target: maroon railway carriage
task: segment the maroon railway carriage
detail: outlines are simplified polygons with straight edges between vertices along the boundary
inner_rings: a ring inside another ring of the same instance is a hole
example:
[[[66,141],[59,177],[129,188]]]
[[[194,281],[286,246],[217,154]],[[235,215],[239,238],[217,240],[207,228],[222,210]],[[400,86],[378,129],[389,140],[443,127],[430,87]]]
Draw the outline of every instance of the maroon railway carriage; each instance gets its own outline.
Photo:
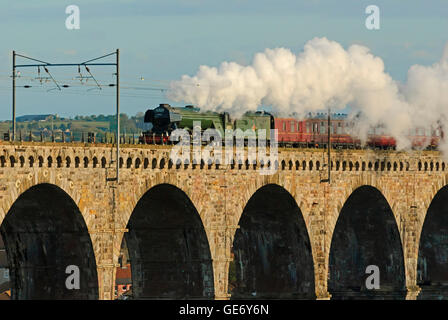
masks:
[[[275,118],[275,127],[278,131],[278,139],[279,145],[284,146],[319,147],[326,147],[328,140],[328,124],[327,115],[323,114],[317,114],[317,115],[309,117],[303,120],[299,120],[292,118]],[[346,121],[346,114],[333,114],[330,121],[330,140],[332,147],[339,148],[343,147],[350,148],[357,148],[361,147],[361,143],[359,139],[355,139],[348,134],[350,127],[350,123]]]
[[[328,140],[328,122],[327,115],[319,112],[317,115],[309,116],[301,121],[294,118],[275,118],[275,127],[278,131],[278,141],[280,146],[307,147],[326,147]],[[349,134],[350,130],[354,123],[347,121],[347,114],[332,114],[330,121],[330,141],[333,148],[361,148],[361,142],[359,138],[353,137]],[[411,148],[420,149],[425,147],[429,149],[436,149],[441,139],[443,139],[443,132],[440,126],[434,129],[424,128],[418,128],[410,130],[408,137],[411,141]],[[396,139],[389,135],[382,126],[369,129],[366,145],[370,148],[375,149],[396,149]]]

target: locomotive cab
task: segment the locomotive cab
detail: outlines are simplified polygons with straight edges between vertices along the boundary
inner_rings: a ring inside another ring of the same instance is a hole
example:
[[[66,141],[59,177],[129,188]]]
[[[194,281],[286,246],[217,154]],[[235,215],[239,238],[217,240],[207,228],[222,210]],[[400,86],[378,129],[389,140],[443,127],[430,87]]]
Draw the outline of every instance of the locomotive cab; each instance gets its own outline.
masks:
[[[144,123],[150,123],[154,126],[151,131],[154,133],[159,134],[172,131],[177,128],[178,123],[182,120],[182,116],[176,112],[169,104],[160,104],[158,108],[147,110],[144,117]]]

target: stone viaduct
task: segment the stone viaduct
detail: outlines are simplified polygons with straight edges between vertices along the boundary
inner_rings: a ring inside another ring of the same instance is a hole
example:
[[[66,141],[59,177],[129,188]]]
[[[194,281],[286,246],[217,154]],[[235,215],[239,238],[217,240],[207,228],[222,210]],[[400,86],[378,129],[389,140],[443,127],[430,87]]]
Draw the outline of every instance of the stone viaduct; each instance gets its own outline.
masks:
[[[448,161],[435,151],[398,152],[363,150],[333,150],[331,158],[331,183],[321,181],[327,178],[327,158],[323,149],[278,149],[278,171],[271,175],[260,175],[255,166],[244,163],[233,165],[173,165],[169,159],[170,147],[125,145],[121,149],[119,184],[115,182],[115,151],[111,144],[9,143],[3,142],[0,146],[0,231],[6,246],[14,299],[113,299],[116,268],[123,238],[128,246],[132,269],[134,298],[172,298],[227,299],[232,298],[343,299],[358,298],[391,299],[448,298]],[[380,273],[380,289],[366,290],[366,265],[378,265]],[[67,265],[77,265],[80,271],[80,290],[67,290]]]

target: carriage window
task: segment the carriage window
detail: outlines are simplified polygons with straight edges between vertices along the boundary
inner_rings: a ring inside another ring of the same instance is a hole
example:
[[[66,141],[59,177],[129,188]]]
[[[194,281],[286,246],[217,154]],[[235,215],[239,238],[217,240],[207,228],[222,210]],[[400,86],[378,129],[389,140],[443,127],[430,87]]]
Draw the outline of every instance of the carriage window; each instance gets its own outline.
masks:
[[[321,134],[322,134],[326,132],[325,123],[323,122],[321,122],[320,130]]]
[[[341,134],[342,132],[342,125],[340,121],[338,124],[337,130],[337,134]]]
[[[291,132],[294,132],[295,126],[293,121],[290,122]]]
[[[306,132],[309,133],[310,133],[310,124],[308,121],[306,124]]]
[[[297,122],[297,132],[300,132],[299,122]]]
[[[283,122],[283,131],[286,131],[286,122]]]

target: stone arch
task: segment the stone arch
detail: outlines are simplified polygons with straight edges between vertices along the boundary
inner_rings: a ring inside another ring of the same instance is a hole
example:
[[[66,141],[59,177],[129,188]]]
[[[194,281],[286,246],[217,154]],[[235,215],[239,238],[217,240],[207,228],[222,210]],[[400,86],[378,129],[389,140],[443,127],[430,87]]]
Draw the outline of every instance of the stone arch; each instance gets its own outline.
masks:
[[[140,158],[136,158],[135,163],[135,167],[136,169],[140,168],[141,162]]]
[[[165,160],[163,157],[160,161],[160,163],[159,168],[162,169],[165,167]]]
[[[302,170],[306,170],[306,162],[304,159],[302,162]]]
[[[282,160],[281,163],[281,170],[285,170],[286,166],[286,164],[285,160]]]
[[[319,171],[320,167],[320,162],[318,161],[316,161],[316,170]]]
[[[69,168],[71,163],[71,160],[69,156],[67,156],[65,160],[66,160],[66,168]]]
[[[421,171],[422,169],[422,163],[420,160],[418,163],[418,171]]]
[[[95,155],[92,159],[92,166],[93,168],[97,168],[98,166],[98,159]]]
[[[52,165],[53,160],[51,156],[48,156],[47,159],[47,165],[49,168],[53,166]]]
[[[10,161],[10,167],[14,167],[16,161],[14,156],[11,156],[9,157]]]
[[[30,168],[31,167],[35,166],[34,165],[34,157],[33,156],[29,156],[28,159]]]
[[[80,160],[80,159],[77,155],[75,158],[75,168],[79,168]]]
[[[352,171],[353,169],[353,162],[351,161],[349,161],[349,171]]]
[[[39,156],[38,159],[39,167],[43,167],[43,164],[44,160],[42,156]]]
[[[62,158],[63,157],[59,156],[56,158],[57,167],[60,168],[62,167]]]
[[[200,164],[200,168],[201,170],[204,169],[205,163],[203,159],[201,159]],[[246,160],[246,168],[247,170],[249,165],[248,160]]]
[[[152,169],[156,169],[157,167],[157,160],[158,159],[154,158],[152,160]]]
[[[240,217],[239,226],[234,237],[232,253],[234,257],[229,267],[229,288],[233,298],[255,299],[272,298],[285,298],[306,299],[315,298],[314,268],[311,243],[308,234],[305,220],[299,207],[291,194],[278,184],[268,183],[259,188],[249,199]]]
[[[358,161],[356,161],[355,164],[355,170],[358,171],[359,171],[359,169],[360,165]]]
[[[394,161],[393,166],[393,171],[397,171],[397,166],[398,168],[397,162]]]
[[[293,164],[292,160],[289,160],[288,165],[288,169],[291,170],[292,170],[293,166]]]
[[[19,157],[20,167],[24,167],[25,162],[25,158],[22,156]]]
[[[0,165],[1,167],[5,167],[6,165],[6,160],[4,156],[0,156]]]
[[[329,279],[328,286],[330,293],[334,299],[404,299],[406,295],[405,279],[405,268],[403,252],[400,235],[395,216],[385,197],[378,188],[367,185],[362,185],[353,191],[343,205],[332,233],[329,262]],[[365,268],[370,265],[374,265],[379,267],[381,278],[381,285],[379,290],[368,290],[365,285],[368,275]]]
[[[130,157],[128,157],[126,164],[126,168],[128,168],[128,169],[132,167],[132,158]]]
[[[89,160],[87,156],[86,155],[83,159],[83,166],[84,168],[88,168],[89,164]]]
[[[252,162],[252,169],[254,170],[258,169],[257,168],[258,163],[256,159],[255,158]],[[208,170],[209,169],[211,168],[211,162],[209,162]],[[209,161],[211,161],[210,158]]]
[[[146,156],[144,159],[143,166],[144,169],[147,169],[149,165],[149,160]],[[152,166],[153,165],[152,169],[155,169],[157,167],[157,160],[156,159],[152,159],[155,160],[156,160],[155,162],[153,161],[153,162]]]
[[[119,159],[119,168],[123,168],[123,159],[121,156]]]
[[[101,159],[101,166],[102,168],[106,168],[107,162],[105,157],[103,156]]]
[[[447,261],[448,253],[448,241],[447,237],[448,231],[448,184],[439,190],[431,201],[424,220],[419,241],[419,250],[417,268],[417,284],[421,289],[418,299],[438,299],[448,300],[448,265]]]
[[[342,171],[346,171],[347,163],[348,162],[344,161],[342,163]]]
[[[311,159],[309,162],[309,170],[312,171],[313,169],[313,162]]]
[[[297,159],[295,162],[295,170],[299,170],[300,166],[300,163]]]
[[[10,272],[13,299],[98,299],[98,281],[96,263],[93,247],[86,224],[80,210],[71,196],[59,186],[48,183],[40,183],[32,186],[30,180],[19,186],[19,191],[16,196],[11,196],[9,200],[12,204],[6,215],[2,214],[4,218],[0,227],[0,232],[5,244]],[[65,272],[68,265],[75,265],[79,267],[80,273],[80,290],[68,290],[65,285],[65,281],[68,276]],[[42,269],[43,264],[46,268]]]
[[[214,295],[214,283],[212,261],[207,235],[198,212],[189,197],[185,192],[171,184],[163,183],[152,187],[142,195],[136,204],[126,226],[129,231],[125,234],[124,239],[130,255],[132,276],[132,288],[134,298],[168,298],[211,299]]]
[[[428,164],[425,160],[424,165],[424,171],[428,171]]]
[[[239,158],[238,161],[238,170],[241,170],[243,165],[243,159]]]

